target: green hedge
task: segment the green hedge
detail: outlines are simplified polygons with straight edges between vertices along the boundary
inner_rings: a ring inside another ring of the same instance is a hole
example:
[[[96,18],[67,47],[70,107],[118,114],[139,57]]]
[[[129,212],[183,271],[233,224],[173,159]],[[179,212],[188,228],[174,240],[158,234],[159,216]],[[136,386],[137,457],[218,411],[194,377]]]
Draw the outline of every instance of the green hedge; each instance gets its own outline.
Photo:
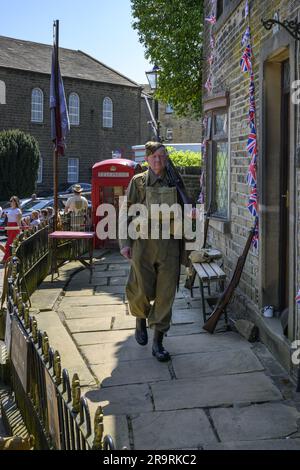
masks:
[[[174,164],[175,166],[188,167],[192,166],[195,167],[200,167],[201,165],[201,153],[192,151],[176,150],[172,147],[167,146],[167,149],[169,153],[170,158]]]

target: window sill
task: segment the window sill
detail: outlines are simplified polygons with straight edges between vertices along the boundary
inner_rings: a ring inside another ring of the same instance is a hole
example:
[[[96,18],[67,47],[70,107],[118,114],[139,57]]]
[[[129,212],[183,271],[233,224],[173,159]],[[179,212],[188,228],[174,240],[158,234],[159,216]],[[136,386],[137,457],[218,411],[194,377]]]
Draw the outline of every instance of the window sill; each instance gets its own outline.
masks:
[[[223,234],[227,234],[230,233],[230,221],[226,220],[223,220],[215,218],[210,217],[209,220],[209,225],[214,229]]]

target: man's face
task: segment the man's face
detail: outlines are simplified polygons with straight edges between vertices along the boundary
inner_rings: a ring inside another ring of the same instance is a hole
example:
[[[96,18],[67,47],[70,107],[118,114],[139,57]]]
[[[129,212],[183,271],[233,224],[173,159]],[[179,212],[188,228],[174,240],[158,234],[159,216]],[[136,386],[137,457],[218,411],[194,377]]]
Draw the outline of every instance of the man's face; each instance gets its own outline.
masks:
[[[167,154],[164,148],[162,147],[158,149],[153,153],[144,159],[148,162],[149,166],[155,174],[160,175],[162,174],[166,166],[167,160]]]

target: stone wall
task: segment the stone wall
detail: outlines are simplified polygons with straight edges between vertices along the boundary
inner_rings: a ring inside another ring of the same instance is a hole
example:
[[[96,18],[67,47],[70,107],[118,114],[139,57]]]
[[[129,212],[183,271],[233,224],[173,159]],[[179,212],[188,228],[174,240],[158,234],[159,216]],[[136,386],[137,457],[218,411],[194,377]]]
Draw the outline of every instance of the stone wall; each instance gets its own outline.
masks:
[[[249,130],[248,117],[249,103],[248,98],[249,76],[241,72],[240,61],[243,50],[241,40],[247,26],[244,17],[245,1],[238,0],[228,1],[224,0],[224,12],[213,28],[216,40],[216,57],[213,66],[213,91],[209,95],[204,88],[204,101],[220,94],[229,94],[230,136],[230,193],[229,220],[223,223],[217,220],[211,220],[209,232],[209,240],[212,245],[219,248],[224,253],[224,267],[227,275],[231,275],[238,257],[244,248],[249,229],[254,222],[247,208],[249,189],[246,182],[246,177],[250,161],[246,149]],[[263,176],[269,178],[262,170],[267,157],[263,151],[264,136],[261,125],[264,121],[261,99],[265,99],[264,78],[261,60],[264,47],[273,41],[275,47],[278,36],[287,38],[286,45],[291,40],[289,35],[281,28],[279,32],[267,31],[261,23],[261,18],[268,19],[274,17],[275,12],[279,12],[280,20],[294,20],[298,13],[300,17],[299,0],[269,0],[263,1],[253,0],[249,2],[251,15],[250,20],[254,58],[254,67],[257,115],[257,127],[259,146],[258,165],[260,202],[263,201],[266,180],[259,179]],[[261,244],[259,250],[250,249],[236,298],[240,310],[259,313],[263,296],[263,266]],[[299,222],[300,184],[300,123],[298,123],[298,133],[296,147],[291,149],[291,155],[295,152],[298,157],[295,164],[291,157],[291,164],[296,167],[291,169],[291,177],[296,174],[295,180],[291,181],[292,187],[296,186],[295,200],[291,200],[290,223]],[[299,225],[295,225],[294,243],[295,283],[290,289],[292,309],[296,308],[292,296],[300,286],[300,270],[299,266],[300,234]],[[204,56],[208,56],[210,50],[209,43],[210,24],[206,23],[205,32]],[[291,82],[299,77],[299,44],[295,66]],[[211,1],[205,0],[205,17],[210,13]],[[280,168],[274,168],[274,175],[280,179]],[[290,60],[294,61],[293,46],[290,46]],[[260,231],[261,236],[268,236],[268,227],[265,225],[263,235]],[[259,209],[262,216],[266,207],[261,203]],[[205,64],[204,84],[207,78],[208,70]],[[295,330],[290,332],[291,338],[295,334],[296,324],[291,327]],[[292,116],[299,116],[299,105]],[[295,312],[296,323],[299,322],[299,312]],[[291,122],[291,132],[293,132],[295,122]],[[278,257],[276,250],[273,257]]]

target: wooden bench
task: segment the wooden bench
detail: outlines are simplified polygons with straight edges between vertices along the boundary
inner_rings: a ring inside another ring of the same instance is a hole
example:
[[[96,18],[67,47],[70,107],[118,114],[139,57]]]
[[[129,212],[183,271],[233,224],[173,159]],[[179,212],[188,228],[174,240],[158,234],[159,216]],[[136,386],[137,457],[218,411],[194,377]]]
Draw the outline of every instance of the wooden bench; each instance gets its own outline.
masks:
[[[198,276],[202,303],[202,309],[204,322],[206,322],[206,314],[205,303],[204,288],[208,288],[209,295],[210,293],[210,286],[211,282],[218,282],[222,290],[224,290],[224,284],[226,277],[226,275],[219,265],[213,261],[212,262],[192,263],[193,268],[195,271],[195,277]],[[191,285],[191,297],[193,297],[193,290],[195,286]]]

